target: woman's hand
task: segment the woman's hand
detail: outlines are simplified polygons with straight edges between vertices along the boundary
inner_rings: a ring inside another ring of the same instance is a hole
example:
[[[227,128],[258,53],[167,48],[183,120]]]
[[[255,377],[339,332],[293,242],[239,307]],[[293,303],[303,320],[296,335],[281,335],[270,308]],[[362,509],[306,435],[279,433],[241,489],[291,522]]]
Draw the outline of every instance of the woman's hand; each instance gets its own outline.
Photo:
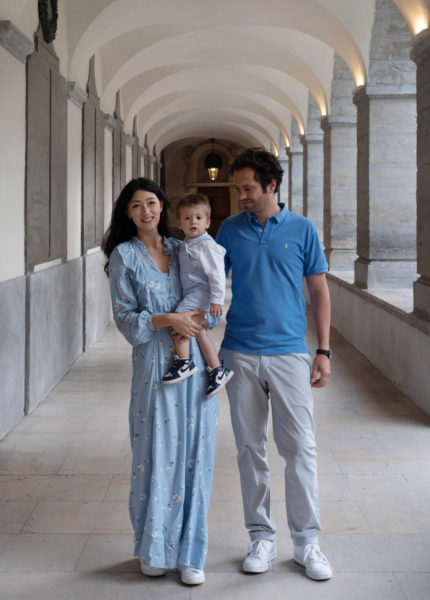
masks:
[[[199,333],[202,324],[205,320],[204,314],[199,311],[187,311],[189,312],[172,313],[170,314],[169,323],[170,327],[178,334],[182,337],[189,339],[190,337],[194,337]]]

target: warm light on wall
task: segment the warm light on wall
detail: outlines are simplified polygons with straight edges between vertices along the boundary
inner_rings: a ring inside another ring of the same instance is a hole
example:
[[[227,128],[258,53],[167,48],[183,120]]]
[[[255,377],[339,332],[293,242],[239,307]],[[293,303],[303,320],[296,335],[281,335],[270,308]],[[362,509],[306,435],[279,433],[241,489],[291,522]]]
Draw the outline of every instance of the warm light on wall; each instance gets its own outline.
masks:
[[[363,86],[365,84],[364,77],[362,75],[358,75],[356,78],[356,86],[359,87]]]
[[[320,112],[322,117],[328,116],[327,115],[327,111],[325,107],[320,107]]]
[[[429,28],[428,18],[424,17],[420,17],[412,21],[412,25],[413,29],[415,35],[419,34],[422,31]]]

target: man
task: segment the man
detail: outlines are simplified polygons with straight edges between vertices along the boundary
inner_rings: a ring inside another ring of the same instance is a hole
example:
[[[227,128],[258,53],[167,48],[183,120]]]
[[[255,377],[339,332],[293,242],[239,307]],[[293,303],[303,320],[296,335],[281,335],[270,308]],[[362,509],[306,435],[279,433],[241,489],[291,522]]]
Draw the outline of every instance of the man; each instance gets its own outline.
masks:
[[[332,578],[332,567],[319,549],[318,536],[320,529],[317,480],[317,460],[312,409],[313,403],[311,387],[324,387],[330,374],[329,330],[330,326],[330,301],[325,275],[327,265],[316,230],[311,221],[288,211],[284,205],[277,203],[276,194],[283,172],[276,157],[262,149],[250,148],[237,158],[231,168],[236,190],[244,211],[225,220],[216,239],[226,250],[226,271],[232,270],[232,303],[227,315],[227,325],[219,356],[228,368],[235,371],[235,376],[227,385],[233,429],[236,441],[246,527],[249,531],[251,541],[243,566],[244,572],[263,573],[276,556],[276,527],[270,516],[270,493],[269,470],[266,453],[268,409],[269,398],[272,406],[274,439],[279,453],[286,460],[285,483],[287,519],[294,545],[294,560],[306,568],[306,574],[313,579],[320,580]],[[306,326],[305,303],[302,292],[305,277],[318,340],[318,350],[312,363],[305,339]]]

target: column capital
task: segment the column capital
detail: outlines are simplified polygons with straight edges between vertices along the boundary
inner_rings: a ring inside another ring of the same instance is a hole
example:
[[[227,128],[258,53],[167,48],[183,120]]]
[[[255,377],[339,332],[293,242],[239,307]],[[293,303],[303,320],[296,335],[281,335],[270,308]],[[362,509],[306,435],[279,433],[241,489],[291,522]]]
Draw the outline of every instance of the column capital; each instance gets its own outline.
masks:
[[[416,98],[416,86],[414,85],[395,86],[375,85],[369,85],[367,86],[361,86],[354,90],[353,101],[356,106],[365,99],[370,99],[381,98],[385,99],[400,98]]]
[[[28,38],[9,20],[0,20],[0,46],[2,46],[11,54],[21,62],[26,63],[26,57],[34,51],[34,43]]]
[[[301,145],[299,146],[293,146],[288,148],[288,154],[289,156],[294,155],[299,155],[303,154],[303,146]]]
[[[127,146],[132,146],[136,143],[137,139],[136,137],[130,134],[126,134],[125,142]]]
[[[88,98],[88,94],[78,85],[74,81],[70,81],[67,83],[68,97],[78,108],[82,109],[82,105],[86,102]]]
[[[430,29],[426,29],[417,34],[413,39],[411,43],[412,47],[410,54],[410,58],[417,64],[419,64],[428,61],[430,57]]]
[[[307,134],[300,136],[300,140],[302,145],[307,144],[323,143],[323,133],[313,133],[311,134]]]
[[[357,121],[356,116],[347,116],[339,117],[325,116],[320,119],[320,124],[321,128],[324,132],[328,132],[334,127],[351,127],[357,125]]]
[[[112,131],[116,128],[117,124],[117,120],[113,116],[109,114],[105,114],[104,117],[104,124],[105,128],[109,131]]]

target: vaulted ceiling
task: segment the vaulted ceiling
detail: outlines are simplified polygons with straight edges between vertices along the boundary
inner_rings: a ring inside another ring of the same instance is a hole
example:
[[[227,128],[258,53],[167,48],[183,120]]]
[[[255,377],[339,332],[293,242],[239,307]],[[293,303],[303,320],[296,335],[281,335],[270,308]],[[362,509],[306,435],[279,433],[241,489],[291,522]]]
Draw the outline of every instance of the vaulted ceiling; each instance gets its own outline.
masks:
[[[210,0],[59,0],[59,40],[54,42],[64,76],[84,88],[87,80],[89,59],[95,54],[97,87],[103,111],[114,112],[118,90],[121,98],[121,113],[126,131],[131,132],[136,116],[137,134],[160,151],[171,142],[187,137],[224,138],[246,145],[258,143],[276,149],[283,140],[288,144],[293,116],[303,134],[306,130],[309,92],[314,97],[322,115],[330,114],[330,96],[334,51],[344,59],[357,86],[367,82],[369,49],[375,8],[374,0]],[[30,38],[37,24],[34,3],[27,0],[0,1],[2,18],[11,18]],[[430,0],[394,0],[411,29],[411,38],[429,25]]]

